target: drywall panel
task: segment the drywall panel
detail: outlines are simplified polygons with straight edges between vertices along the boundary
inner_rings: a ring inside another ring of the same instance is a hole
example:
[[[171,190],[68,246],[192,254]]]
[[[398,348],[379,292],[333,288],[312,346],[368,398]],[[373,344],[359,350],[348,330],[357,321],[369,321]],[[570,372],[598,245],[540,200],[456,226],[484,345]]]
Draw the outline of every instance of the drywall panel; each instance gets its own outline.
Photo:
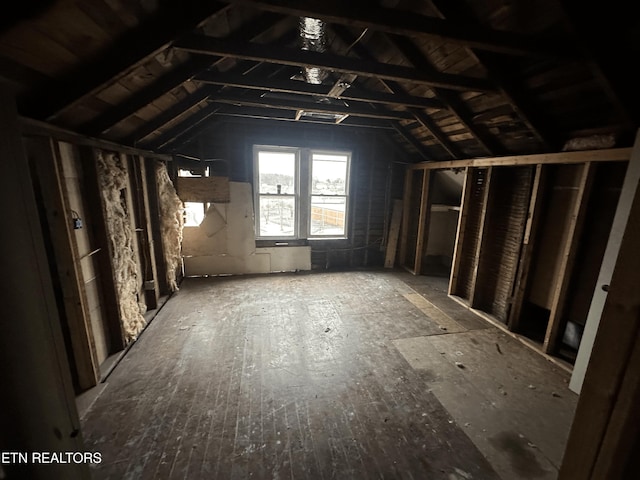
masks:
[[[182,248],[185,276],[192,276],[260,273],[267,273],[281,271],[310,270],[310,247],[288,247],[256,248],[252,187],[250,183],[240,182],[229,182],[230,202],[225,204],[213,203],[199,227],[184,227]]]
[[[299,247],[276,247],[260,248],[256,249],[256,253],[263,254],[268,254],[270,257],[270,272],[294,271],[301,270],[311,270],[311,264],[310,260],[311,256],[311,247],[305,246]]]
[[[270,273],[270,255],[252,253],[252,254],[240,257],[231,256],[222,254],[216,255],[193,257],[184,257],[185,276],[230,275],[247,274]]]

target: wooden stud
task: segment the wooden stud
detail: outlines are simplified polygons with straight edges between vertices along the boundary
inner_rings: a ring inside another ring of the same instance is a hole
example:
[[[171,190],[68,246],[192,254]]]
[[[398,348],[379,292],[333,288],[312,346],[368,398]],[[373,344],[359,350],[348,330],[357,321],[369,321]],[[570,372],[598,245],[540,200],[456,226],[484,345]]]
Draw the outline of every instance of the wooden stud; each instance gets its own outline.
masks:
[[[170,291],[167,281],[167,267],[164,252],[164,247],[160,225],[160,214],[158,188],[156,166],[158,161],[152,158],[145,158],[145,170],[147,191],[145,195],[148,201],[148,216],[151,228],[151,233],[154,257],[156,267],[155,282],[156,289],[161,296],[168,295]]]
[[[136,157],[133,163],[132,188],[136,198],[137,214],[138,221],[141,226],[140,232],[143,267],[142,273],[145,300],[148,309],[153,309],[157,308],[159,300],[159,290],[155,257],[155,249],[150,215],[149,200],[149,189],[147,184],[146,163],[144,157]]]
[[[384,268],[393,268],[395,264],[395,257],[396,259],[398,241],[403,212],[402,205],[402,200],[396,198],[393,202],[393,208],[391,218],[391,224],[389,232]]]
[[[448,295],[454,295],[457,291],[457,283],[459,278],[458,274],[462,257],[461,249],[463,244],[469,205],[473,189],[472,181],[473,182],[473,168],[466,167],[465,170],[465,178],[462,191],[460,208],[453,257],[448,290]]]
[[[417,238],[415,250],[415,259],[413,269],[414,275],[420,275],[421,271],[423,254],[428,243],[428,237],[430,218],[430,171],[426,170],[423,173],[423,177],[418,227]]]
[[[573,205],[568,232],[568,237],[563,249],[556,287],[553,294],[550,315],[543,345],[544,353],[553,353],[557,348],[562,332],[564,308],[572,271],[586,215],[587,206],[593,182],[594,172],[593,164],[590,162],[583,165],[578,188],[578,192]]]
[[[486,173],[482,199],[482,206],[479,233],[479,239],[474,257],[476,259],[474,272],[472,272],[472,278],[469,299],[469,303],[472,308],[477,304],[477,293],[476,288],[479,275],[479,268],[482,255],[487,243],[489,234],[485,228],[491,185],[492,167],[489,167]]]
[[[115,284],[115,277],[107,230],[106,221],[98,175],[96,154],[92,147],[80,146],[78,150],[84,172],[85,190],[87,197],[87,206],[90,210],[90,215],[93,219],[93,234],[95,246],[101,250],[97,255],[96,263],[102,279],[101,287],[105,309],[105,320],[109,333],[109,350],[113,353],[121,350],[125,347],[125,343],[120,314],[120,304]]]
[[[408,243],[409,223],[410,211],[411,205],[410,205],[412,185],[412,180],[413,170],[405,170],[405,179],[403,197],[402,217],[401,226],[399,261],[400,265],[404,266],[406,262]]]
[[[37,172],[38,182],[42,195],[47,201],[43,204],[51,238],[64,306],[64,317],[68,325],[78,385],[81,390],[86,390],[96,385],[100,377],[99,364],[95,347],[86,293],[75,234],[72,229],[72,216],[57,143],[49,137],[32,137],[27,140],[29,155],[33,157],[32,164]]]
[[[514,283],[514,290],[507,324],[510,330],[515,331],[519,330],[520,319],[530,271],[538,228],[540,222],[542,205],[544,200],[546,170],[543,165],[537,165],[534,177],[528,211],[528,216],[522,243],[518,269]]]

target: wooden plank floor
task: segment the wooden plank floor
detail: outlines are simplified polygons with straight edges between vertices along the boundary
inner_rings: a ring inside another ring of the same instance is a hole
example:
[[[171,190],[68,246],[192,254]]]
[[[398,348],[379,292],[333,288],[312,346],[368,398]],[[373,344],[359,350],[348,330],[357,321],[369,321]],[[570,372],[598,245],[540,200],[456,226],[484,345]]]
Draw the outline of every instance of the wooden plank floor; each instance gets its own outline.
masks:
[[[95,479],[444,479],[448,480],[538,478],[554,473],[540,460],[542,448],[536,445],[536,456],[527,450],[527,438],[513,421],[497,420],[498,432],[479,422],[474,429],[464,415],[487,413],[464,403],[459,396],[478,402],[478,381],[488,385],[500,374],[468,379],[455,376],[481,370],[482,350],[468,352],[469,367],[461,372],[446,350],[472,348],[474,343],[446,341],[456,335],[479,336],[481,343],[494,342],[496,329],[444,296],[436,280],[433,303],[422,309],[410,301],[418,292],[408,284],[412,277],[390,271],[342,272],[186,279],[108,378],[106,386],[82,419],[86,449],[101,452],[104,461],[93,468]],[[539,444],[545,443],[544,436],[566,438],[575,401],[556,384],[557,394],[550,399],[568,405],[560,411],[569,418],[539,433]],[[499,339],[505,354],[529,356],[513,338]],[[519,406],[534,420],[540,412],[533,403]],[[517,418],[520,413],[495,407],[493,414]],[[425,342],[431,343],[416,350],[401,341]],[[548,364],[551,382],[563,382]],[[425,358],[436,356],[428,368],[420,368]],[[504,382],[510,390],[520,388],[520,382]],[[517,402],[534,400],[510,392]],[[543,392],[544,377],[537,379],[538,392]],[[544,373],[545,360],[541,363],[535,374]]]

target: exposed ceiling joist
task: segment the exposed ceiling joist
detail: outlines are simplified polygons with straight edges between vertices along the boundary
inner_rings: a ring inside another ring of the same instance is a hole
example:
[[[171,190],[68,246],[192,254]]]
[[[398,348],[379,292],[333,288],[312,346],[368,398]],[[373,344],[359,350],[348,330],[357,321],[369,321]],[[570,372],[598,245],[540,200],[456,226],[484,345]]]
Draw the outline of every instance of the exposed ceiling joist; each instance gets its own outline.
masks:
[[[150,148],[163,150],[174,149],[179,147],[203,130],[211,127],[210,123],[204,121],[214,116],[218,118],[231,118],[255,120],[280,123],[285,122],[312,124],[320,126],[336,126],[363,129],[369,129],[394,130],[395,126],[388,120],[358,117],[348,118],[338,124],[317,119],[303,117],[297,120],[294,112],[287,116],[285,110],[278,109],[247,107],[240,107],[233,105],[226,105],[212,104],[201,112],[207,111],[211,113],[201,113],[202,119],[196,118],[198,124],[192,125],[191,119],[184,120],[153,141],[146,144]]]
[[[246,75],[237,75],[207,71],[194,76],[195,81],[217,85],[225,85],[234,87],[295,94],[304,94],[314,96],[329,96],[327,85],[313,85],[302,81],[270,79],[262,76],[258,77]],[[406,106],[429,109],[440,109],[444,107],[438,99],[399,94],[390,94],[383,92],[366,91],[353,86],[341,93],[337,98],[349,100],[399,106]]]
[[[229,9],[230,5],[214,1],[208,2],[169,2],[154,15],[136,27],[128,31],[94,59],[80,65],[71,71],[53,87],[49,82],[20,108],[31,117],[53,121],[89,95],[94,94],[107,83],[111,84],[121,79],[154,56],[166,49],[176,36],[195,29],[205,21],[223,13]]]
[[[339,0],[314,0],[302,2],[294,0],[225,0],[230,3],[246,5],[264,10],[300,17],[315,17],[330,23],[373,29],[383,32],[407,36],[422,36],[441,42],[448,42],[500,53],[518,55],[568,56],[574,54],[550,39],[532,38],[508,32],[488,29],[479,26],[432,17],[377,6],[371,2],[346,2]]]
[[[315,112],[321,112],[331,114],[346,115],[369,118],[390,119],[411,119],[412,115],[404,111],[384,110],[376,110],[365,105],[353,103],[348,106],[333,103],[329,104],[293,99],[272,98],[267,95],[258,97],[254,96],[245,96],[221,93],[211,96],[211,102],[256,107],[262,107],[295,111],[301,110]]]
[[[369,62],[327,53],[299,50],[288,48],[274,49],[266,45],[226,41],[207,36],[191,34],[183,37],[174,43],[174,47],[194,53],[201,54],[232,57],[255,61],[297,66],[301,65],[322,68],[337,72],[376,77],[398,81],[404,81],[457,90],[472,91],[491,91],[495,88],[488,82],[482,79],[442,73],[428,74],[412,68],[375,62]]]

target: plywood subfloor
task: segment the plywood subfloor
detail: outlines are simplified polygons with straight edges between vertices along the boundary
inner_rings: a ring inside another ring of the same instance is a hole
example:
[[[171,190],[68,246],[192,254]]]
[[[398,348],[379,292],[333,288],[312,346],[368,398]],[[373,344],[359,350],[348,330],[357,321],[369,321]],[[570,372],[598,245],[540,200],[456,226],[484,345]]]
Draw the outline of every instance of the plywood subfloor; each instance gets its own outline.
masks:
[[[421,288],[414,288],[415,277],[391,270],[186,279],[108,378],[106,386],[82,420],[86,449],[101,452],[104,461],[93,469],[95,479],[408,479],[480,480],[555,477],[576,400],[566,387],[567,378],[542,358],[447,298],[440,280],[420,277]]]

